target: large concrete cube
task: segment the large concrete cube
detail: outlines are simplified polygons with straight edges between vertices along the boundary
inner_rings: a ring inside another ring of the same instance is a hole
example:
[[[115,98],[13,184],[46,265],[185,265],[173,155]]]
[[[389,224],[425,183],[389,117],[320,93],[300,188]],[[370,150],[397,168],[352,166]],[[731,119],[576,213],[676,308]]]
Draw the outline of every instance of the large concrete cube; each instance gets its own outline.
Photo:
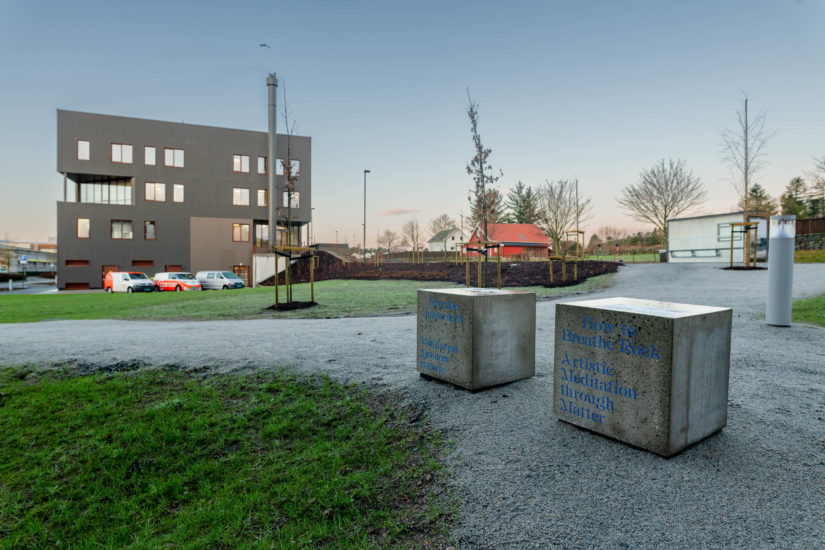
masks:
[[[502,384],[533,376],[535,372],[536,297],[534,293],[492,289],[467,288],[469,289],[418,290],[417,347],[417,369],[420,373],[449,382],[473,391],[486,387]]]
[[[561,304],[556,307],[554,366],[554,414],[562,420],[664,456],[670,456],[726,426],[732,309],[624,298],[610,298]]]

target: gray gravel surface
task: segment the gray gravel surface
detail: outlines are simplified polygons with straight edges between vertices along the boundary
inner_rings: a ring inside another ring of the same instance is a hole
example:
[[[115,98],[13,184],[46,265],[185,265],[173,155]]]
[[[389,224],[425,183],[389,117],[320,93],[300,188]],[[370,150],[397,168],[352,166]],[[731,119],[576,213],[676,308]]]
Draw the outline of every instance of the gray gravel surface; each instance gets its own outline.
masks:
[[[298,372],[327,373],[340,380],[392,391],[403,405],[425,407],[431,424],[451,439],[442,484],[458,503],[458,517],[451,534],[458,549],[473,548],[825,548],[825,328],[803,325],[786,328],[768,327],[763,320],[768,271],[734,272],[721,270],[719,265],[651,264],[622,267],[610,288],[588,294],[587,299],[622,296],[731,307],[734,311],[728,427],[669,460],[557,421],[552,414],[554,301],[537,304],[537,377],[473,394],[438,382],[421,379],[415,371],[415,316],[324,320],[268,320],[196,322],[63,321],[0,326],[0,363],[48,366],[68,362],[85,371],[113,365],[181,365],[218,371],[286,366]],[[794,298],[825,292],[825,264],[795,265]]]

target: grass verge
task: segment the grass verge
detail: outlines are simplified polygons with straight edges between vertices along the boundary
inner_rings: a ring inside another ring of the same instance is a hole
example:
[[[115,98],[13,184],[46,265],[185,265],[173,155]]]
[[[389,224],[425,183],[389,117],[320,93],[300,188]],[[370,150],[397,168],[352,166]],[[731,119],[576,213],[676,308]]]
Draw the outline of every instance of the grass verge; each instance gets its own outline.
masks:
[[[266,307],[274,303],[274,287],[222,291],[141,293],[133,294],[73,293],[3,296],[0,311],[0,323],[31,322],[51,320],[96,319],[164,320],[198,320],[276,318],[323,318],[356,317],[408,313],[415,311],[418,289],[439,288],[457,288],[454,283],[395,280],[367,281],[338,279],[318,282],[315,288],[315,300],[320,305],[310,308],[285,312],[264,311]],[[613,274],[592,277],[577,286],[548,288],[542,287],[528,287],[515,289],[536,292],[538,299],[593,290],[609,286]],[[293,299],[297,301],[310,301],[309,283],[294,285]]]
[[[797,250],[794,254],[794,259],[795,263],[825,263],[825,250]]]
[[[442,540],[446,517],[428,496],[438,467],[434,455],[440,439],[363,392],[344,387],[325,378],[297,378],[278,373],[208,376],[154,370],[78,377],[57,374],[29,375],[22,369],[0,369],[0,517],[0,548],[41,547],[219,548],[412,547]]]
[[[820,325],[825,327],[825,294],[822,295],[797,301],[792,304],[792,320],[794,321]]]

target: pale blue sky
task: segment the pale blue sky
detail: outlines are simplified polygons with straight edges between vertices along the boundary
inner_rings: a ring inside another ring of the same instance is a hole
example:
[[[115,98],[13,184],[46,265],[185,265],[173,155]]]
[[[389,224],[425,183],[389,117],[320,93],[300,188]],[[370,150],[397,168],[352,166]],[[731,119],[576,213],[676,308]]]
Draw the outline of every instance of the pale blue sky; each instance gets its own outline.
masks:
[[[617,207],[615,200],[623,186],[637,181],[639,172],[663,157],[681,158],[708,186],[711,200],[695,213],[728,212],[737,202],[721,155],[720,128],[732,127],[746,91],[754,111],[766,110],[768,130],[775,133],[767,148],[767,164],[757,179],[774,195],[780,194],[788,180],[812,168],[812,157],[825,154],[825,0],[634,1],[456,2],[45,2],[0,0],[0,235],[19,240],[44,240],[56,234],[56,201],[62,197],[62,177],[55,172],[56,108],[266,131],[266,74],[276,72],[285,81],[290,109],[299,133],[313,137],[313,201],[318,241],[361,239],[363,169],[368,167],[368,245],[379,229],[396,229],[414,214],[424,226],[439,213],[466,214],[470,178],[464,169],[473,152],[466,112],[466,87],[480,105],[480,128],[484,144],[494,150],[490,161],[505,174],[499,185],[506,190],[520,180],[534,186],[548,179],[578,177],[583,194],[593,197],[595,208],[590,230],[605,224],[644,229]],[[394,208],[418,211],[407,215],[378,215]]]

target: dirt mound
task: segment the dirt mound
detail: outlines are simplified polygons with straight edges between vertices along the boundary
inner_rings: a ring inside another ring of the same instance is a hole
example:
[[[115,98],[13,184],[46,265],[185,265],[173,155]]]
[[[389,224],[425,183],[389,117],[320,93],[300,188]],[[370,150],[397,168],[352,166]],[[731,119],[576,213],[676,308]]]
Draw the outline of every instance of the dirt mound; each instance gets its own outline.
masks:
[[[350,262],[346,264],[334,255],[324,252],[316,253],[318,263],[314,275],[316,281],[331,279],[363,279],[370,280],[399,279],[425,281],[445,281],[464,284],[466,280],[466,266],[448,262],[419,264],[405,263],[386,263],[379,267],[368,264]],[[501,262],[502,287],[523,286],[543,286],[550,287],[574,285],[596,275],[617,272],[618,264],[614,262],[594,261],[580,261],[576,268],[577,280],[573,280],[574,270],[574,262],[570,261],[566,263],[566,281],[562,281],[562,261],[553,261],[553,284],[549,280],[549,267],[547,262]],[[309,257],[305,256],[292,265],[292,282],[309,282]],[[497,266],[495,262],[489,262],[486,273],[488,283],[496,281],[497,275]],[[478,266],[473,262],[470,266],[470,284],[474,286],[478,284]],[[272,277],[261,284],[269,287],[274,283]],[[284,284],[284,276],[281,272],[280,283]]]

